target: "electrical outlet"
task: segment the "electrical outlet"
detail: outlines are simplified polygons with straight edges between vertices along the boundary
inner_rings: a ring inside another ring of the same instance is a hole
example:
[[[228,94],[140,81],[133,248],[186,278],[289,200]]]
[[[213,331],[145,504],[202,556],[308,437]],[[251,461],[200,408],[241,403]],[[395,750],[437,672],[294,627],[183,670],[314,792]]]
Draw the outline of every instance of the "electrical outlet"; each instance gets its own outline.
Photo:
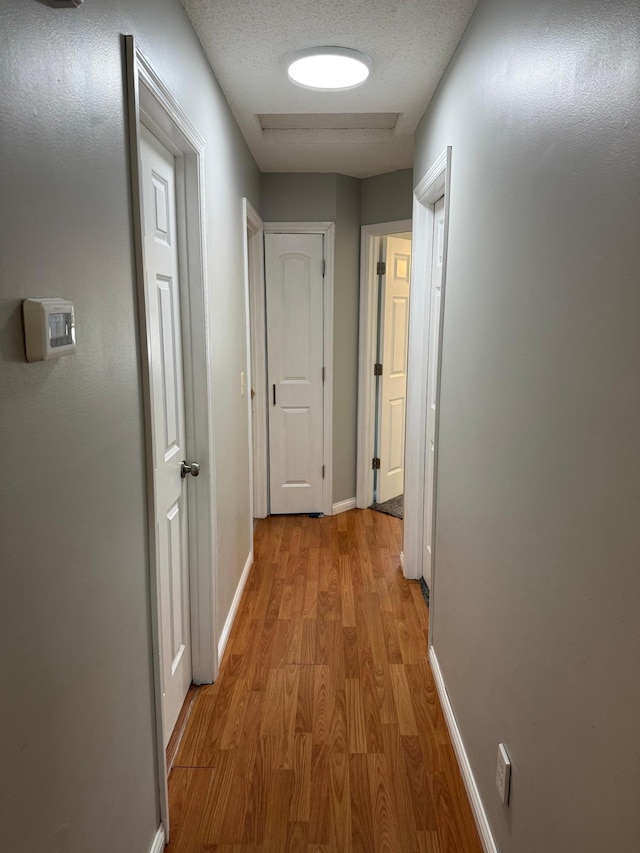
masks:
[[[504,805],[508,805],[509,800],[511,764],[509,756],[503,743],[499,743],[498,752],[496,779],[496,785],[501,801]]]

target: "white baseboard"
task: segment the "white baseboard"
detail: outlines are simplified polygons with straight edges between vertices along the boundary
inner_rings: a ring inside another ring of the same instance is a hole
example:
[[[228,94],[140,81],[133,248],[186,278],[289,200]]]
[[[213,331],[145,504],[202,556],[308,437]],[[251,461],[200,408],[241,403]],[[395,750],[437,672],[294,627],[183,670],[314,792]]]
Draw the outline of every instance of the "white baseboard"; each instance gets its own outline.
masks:
[[[429,652],[429,657],[438,693],[447,725],[467,792],[484,851],[488,853],[498,853],[498,849],[492,834],[489,823],[473,774],[458,725],[456,720],[436,654],[432,645]]]
[[[157,831],[149,851],[149,853],[162,853],[165,847],[166,842],[165,831],[164,826],[161,824]]]
[[[218,659],[219,665],[222,659],[233,623],[239,606],[242,594],[248,578],[250,570],[253,564],[253,552],[251,551],[248,556],[237,588],[223,629],[218,644]]]
[[[356,508],[356,497],[350,499],[344,500],[333,504],[332,510],[334,515],[351,510]]]

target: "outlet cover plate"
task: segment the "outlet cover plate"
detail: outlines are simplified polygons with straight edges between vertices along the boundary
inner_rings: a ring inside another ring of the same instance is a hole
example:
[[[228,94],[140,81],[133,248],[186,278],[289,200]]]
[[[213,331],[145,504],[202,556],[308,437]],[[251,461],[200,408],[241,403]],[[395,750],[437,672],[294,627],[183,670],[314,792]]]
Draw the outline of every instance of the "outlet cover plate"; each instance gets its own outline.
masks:
[[[504,744],[500,743],[498,747],[498,755],[496,777],[496,785],[501,801],[504,805],[508,805],[509,800],[510,786],[511,762]]]

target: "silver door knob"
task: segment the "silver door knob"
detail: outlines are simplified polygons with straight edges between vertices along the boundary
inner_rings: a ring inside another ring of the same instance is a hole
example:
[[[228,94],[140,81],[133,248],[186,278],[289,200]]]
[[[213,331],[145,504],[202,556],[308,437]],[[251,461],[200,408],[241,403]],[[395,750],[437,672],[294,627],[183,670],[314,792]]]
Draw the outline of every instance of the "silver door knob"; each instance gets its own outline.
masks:
[[[194,478],[198,476],[200,472],[200,467],[199,463],[193,462],[189,465],[185,460],[181,464],[181,477],[184,478],[190,473]]]

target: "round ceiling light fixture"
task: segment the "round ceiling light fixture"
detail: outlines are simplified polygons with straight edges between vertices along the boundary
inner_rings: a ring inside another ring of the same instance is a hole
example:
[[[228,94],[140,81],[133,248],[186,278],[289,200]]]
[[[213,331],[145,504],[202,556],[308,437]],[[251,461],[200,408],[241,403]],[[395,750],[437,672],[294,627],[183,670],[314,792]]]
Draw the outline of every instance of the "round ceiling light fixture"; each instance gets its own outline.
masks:
[[[347,48],[331,46],[311,48],[299,51],[288,59],[288,75],[290,80],[297,85],[310,89],[324,91],[337,91],[351,89],[363,84],[368,77],[371,69],[371,59],[359,51]]]

